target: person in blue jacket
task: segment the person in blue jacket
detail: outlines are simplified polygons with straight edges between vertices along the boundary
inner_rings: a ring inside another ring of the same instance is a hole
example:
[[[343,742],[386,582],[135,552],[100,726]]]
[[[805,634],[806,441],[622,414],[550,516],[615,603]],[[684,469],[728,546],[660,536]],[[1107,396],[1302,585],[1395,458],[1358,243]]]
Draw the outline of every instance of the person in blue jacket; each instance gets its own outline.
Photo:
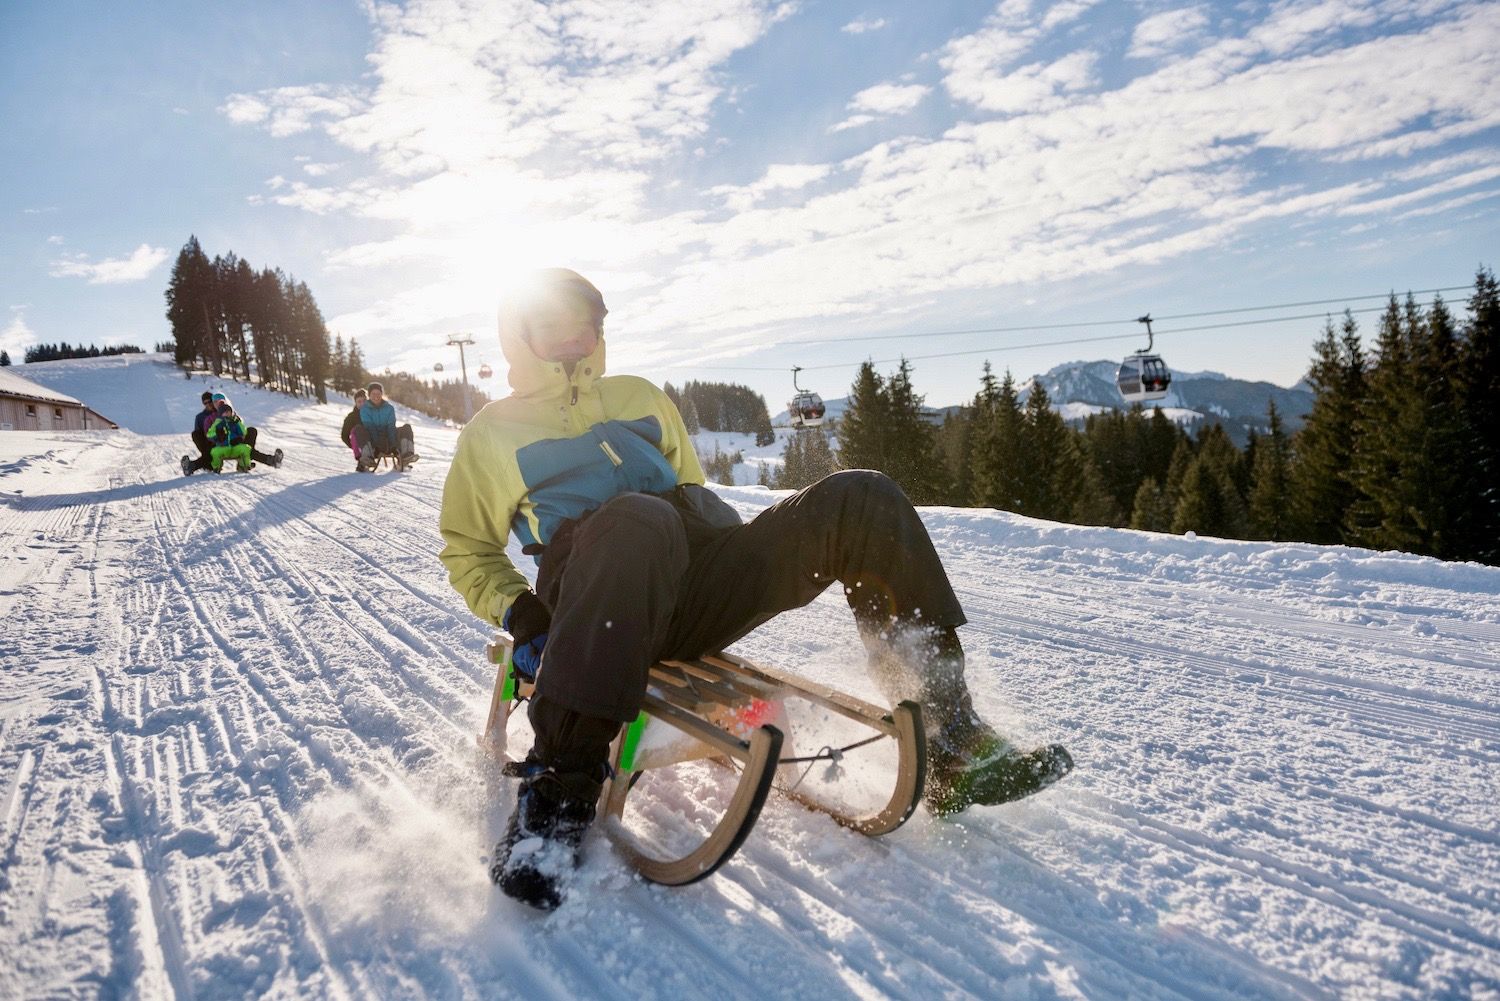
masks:
[[[395,456],[402,468],[416,461],[419,457],[414,450],[414,436],[410,424],[397,425],[395,408],[384,396],[383,385],[376,380],[367,386],[368,399],[359,407],[359,423],[352,431],[360,451],[358,471],[372,471],[381,456]]]

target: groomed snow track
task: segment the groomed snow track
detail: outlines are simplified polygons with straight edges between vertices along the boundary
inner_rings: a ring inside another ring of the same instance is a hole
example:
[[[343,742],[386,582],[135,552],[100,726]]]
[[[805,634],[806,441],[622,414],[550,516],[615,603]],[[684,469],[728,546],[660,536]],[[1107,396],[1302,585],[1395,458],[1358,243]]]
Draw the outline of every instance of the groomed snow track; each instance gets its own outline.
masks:
[[[743,850],[713,879],[675,891],[641,883],[597,836],[570,901],[549,918],[516,907],[487,885],[483,860],[505,817],[504,788],[474,748],[492,680],[482,661],[488,631],[466,612],[437,562],[437,509],[455,433],[428,425],[417,432],[423,461],[409,474],[358,475],[333,440],[340,407],[284,409],[261,432],[290,456],[284,469],[241,476],[172,476],[185,439],[127,434],[15,435],[0,446],[0,997],[670,998],[681,997],[1095,997],[1148,998],[1488,997],[1500,988],[1500,570],[1343,549],[1219,542],[1060,526],[992,513],[936,509],[924,513],[971,618],[963,632],[981,710],[1027,739],[1063,739],[1076,753],[1078,773],[1036,800],[937,823],[922,813],[895,835],[873,842],[775,797]],[[843,600],[830,595],[752,635],[738,650],[871,696]],[[674,783],[643,784],[633,825],[664,844],[711,824],[733,781],[709,766],[688,766]],[[763,490],[724,491],[748,516],[771,499]]]

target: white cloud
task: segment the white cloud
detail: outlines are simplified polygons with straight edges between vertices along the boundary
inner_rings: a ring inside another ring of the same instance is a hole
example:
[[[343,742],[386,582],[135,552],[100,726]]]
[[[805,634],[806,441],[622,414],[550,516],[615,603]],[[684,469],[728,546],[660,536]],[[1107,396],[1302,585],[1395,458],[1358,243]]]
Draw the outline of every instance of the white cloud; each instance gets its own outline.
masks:
[[[60,245],[64,243],[64,238],[60,235],[55,234],[47,237],[46,242],[52,245]]]
[[[1191,47],[1203,39],[1209,22],[1204,8],[1195,6],[1166,11],[1144,18],[1135,28],[1127,55],[1133,58],[1154,58]]]
[[[1047,111],[1063,105],[1066,95],[1088,88],[1095,83],[1094,68],[1098,58],[1095,53],[1079,50],[1050,63],[1035,63],[1020,67],[1008,73],[978,74],[950,73],[944,83],[954,97],[972,104],[983,110],[1010,114]]]
[[[714,131],[731,87],[729,58],[764,32],[781,10],[744,0],[692,5],[499,4],[470,7],[418,0],[404,7],[374,7],[376,40],[370,86],[347,94],[327,88],[269,91],[225,103],[225,114],[268,131],[300,120],[350,151],[337,178],[291,169],[264,201],[379,224],[357,244],[331,250],[326,262],[346,276],[370,270],[370,300],[331,321],[373,351],[423,332],[491,326],[497,276],[514,267],[563,262],[595,276],[611,300],[611,328],[631,331],[611,355],[623,364],[750,348],[779,326],[800,330],[818,319],[892,313],[960,291],[1029,287],[1221,247],[1259,226],[1347,227],[1339,215],[1367,205],[1372,216],[1420,211],[1448,193],[1482,197],[1470,175],[1495,165],[1454,145],[1500,123],[1500,5],[1477,3],[1416,12],[1392,0],[1311,0],[1279,4],[1261,15],[1240,8],[1235,36],[1197,39],[1170,62],[1119,65],[1128,48],[1167,44],[1149,31],[1091,33],[1090,4],[1047,5],[1008,0],[977,30],[933,54],[960,120],[941,133],[881,141],[839,163],[818,163],[818,149],[763,149]],[[880,84],[849,101],[847,124],[911,110],[930,95],[922,85]],[[747,185],[677,185],[691,170],[720,168],[731,157]],[[307,110],[308,93],[334,104]]]
[[[109,259],[91,263],[85,254],[70,254],[52,263],[48,274],[54,277],[83,277],[91,284],[118,284],[144,280],[168,258],[169,252],[163,248],[156,248],[143,243],[129,257]]]
[[[747,186],[722,185],[709,189],[709,194],[723,197],[727,206],[737,211],[745,211],[771,192],[802,189],[828,176],[831,169],[828,164],[771,164],[761,179]]]
[[[856,93],[846,107],[856,113],[830,128],[830,132],[838,132],[874,121],[880,118],[907,113],[915,109],[930,92],[932,88],[922,85],[879,84]]]
[[[840,132],[859,127],[877,121],[877,116],[868,114],[856,114],[842,120],[829,128],[830,132]]]
[[[881,115],[901,114],[913,110],[931,90],[930,86],[909,85],[879,84],[858,92],[849,103],[850,109]]]
[[[343,165],[339,163],[330,163],[308,162],[302,164],[303,171],[312,176],[317,177],[324,176],[337,170]]]
[[[37,343],[39,339],[35,332],[27,325],[25,318],[25,306],[11,306],[12,318],[0,333],[0,348],[10,354],[12,363],[18,365],[22,363],[25,349]]]
[[[840,30],[846,33],[858,35],[879,30],[887,26],[887,21],[883,18],[868,19],[864,18],[859,18],[842,26]]]
[[[282,138],[308,131],[316,125],[318,119],[343,120],[360,109],[360,101],[355,92],[347,88],[314,87],[303,86],[279,88],[255,94],[232,94],[218,110],[236,124],[263,124],[273,137]]]

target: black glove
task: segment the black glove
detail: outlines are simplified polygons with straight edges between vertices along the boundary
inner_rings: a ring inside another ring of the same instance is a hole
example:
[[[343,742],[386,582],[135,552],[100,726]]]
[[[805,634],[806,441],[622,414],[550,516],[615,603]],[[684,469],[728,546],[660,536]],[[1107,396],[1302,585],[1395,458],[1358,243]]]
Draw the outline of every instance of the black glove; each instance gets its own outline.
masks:
[[[503,618],[503,627],[512,635],[514,642],[512,661],[519,673],[529,679],[534,679],[537,673],[550,624],[551,616],[545,605],[530,590],[521,594],[514,602]]]

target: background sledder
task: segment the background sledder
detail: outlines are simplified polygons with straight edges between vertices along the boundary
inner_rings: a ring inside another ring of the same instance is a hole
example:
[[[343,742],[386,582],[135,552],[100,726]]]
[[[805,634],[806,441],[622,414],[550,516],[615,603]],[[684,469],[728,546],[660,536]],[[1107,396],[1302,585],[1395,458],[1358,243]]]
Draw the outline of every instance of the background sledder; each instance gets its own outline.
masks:
[[[234,460],[238,472],[249,472],[253,463],[253,451],[246,439],[246,426],[234,411],[231,402],[222,396],[216,396],[216,418],[210,423],[207,433],[209,440],[213,443],[210,452],[211,468],[214,473],[221,473],[225,461]]]
[[[420,458],[414,449],[414,434],[410,424],[397,425],[395,407],[384,397],[382,383],[372,382],[367,387],[368,397],[359,407],[359,421],[350,428],[357,451],[357,472],[374,471],[381,459],[390,458],[398,471],[403,471]]]
[[[440,527],[450,580],[475,613],[513,634],[515,666],[538,677],[528,713],[535,735],[506,832],[497,846],[491,875],[507,894],[541,908],[557,907],[603,788],[610,742],[641,710],[652,665],[661,658],[691,658],[724,648],[780,612],[809,603],[836,579],[842,584],[869,654],[871,675],[893,704],[908,699],[920,704],[928,736],[927,807],[938,816],[1021,798],[1059,779],[1073,767],[1059,744],[1022,752],[975,714],[964,677],[964,655],[956,631],[965,618],[920,518],[899,488],[880,472],[848,471],[832,475],[771,507],[748,524],[709,490],[681,417],[664,392],[642,378],[604,376],[603,300],[595,286],[574,272],[556,268],[538,274],[531,288],[503,304],[499,331],[513,393],[483,409],[462,432],[445,487]],[[540,564],[534,593],[504,553],[511,530]]]
[[[351,450],[356,461],[356,471],[363,472],[365,468],[362,458],[362,447],[354,433],[361,423],[360,411],[362,406],[368,397],[366,389],[357,389],[353,395],[351,411],[346,415],[342,423],[340,435],[340,440],[343,445]]]
[[[201,454],[196,460],[184,455],[181,460],[182,472],[187,476],[204,469],[211,469],[218,473],[223,462],[215,463],[213,453],[214,447],[226,443],[216,440],[212,427],[219,418],[221,405],[228,402],[224,393],[203,392],[204,410],[196,414],[192,437]],[[280,447],[270,454],[262,453],[256,448],[258,429],[252,426],[246,426],[236,413],[235,418],[239,427],[238,437],[232,444],[243,444],[248,448],[251,461],[275,468],[282,466],[284,454]],[[221,429],[221,434],[227,434],[227,430]]]

